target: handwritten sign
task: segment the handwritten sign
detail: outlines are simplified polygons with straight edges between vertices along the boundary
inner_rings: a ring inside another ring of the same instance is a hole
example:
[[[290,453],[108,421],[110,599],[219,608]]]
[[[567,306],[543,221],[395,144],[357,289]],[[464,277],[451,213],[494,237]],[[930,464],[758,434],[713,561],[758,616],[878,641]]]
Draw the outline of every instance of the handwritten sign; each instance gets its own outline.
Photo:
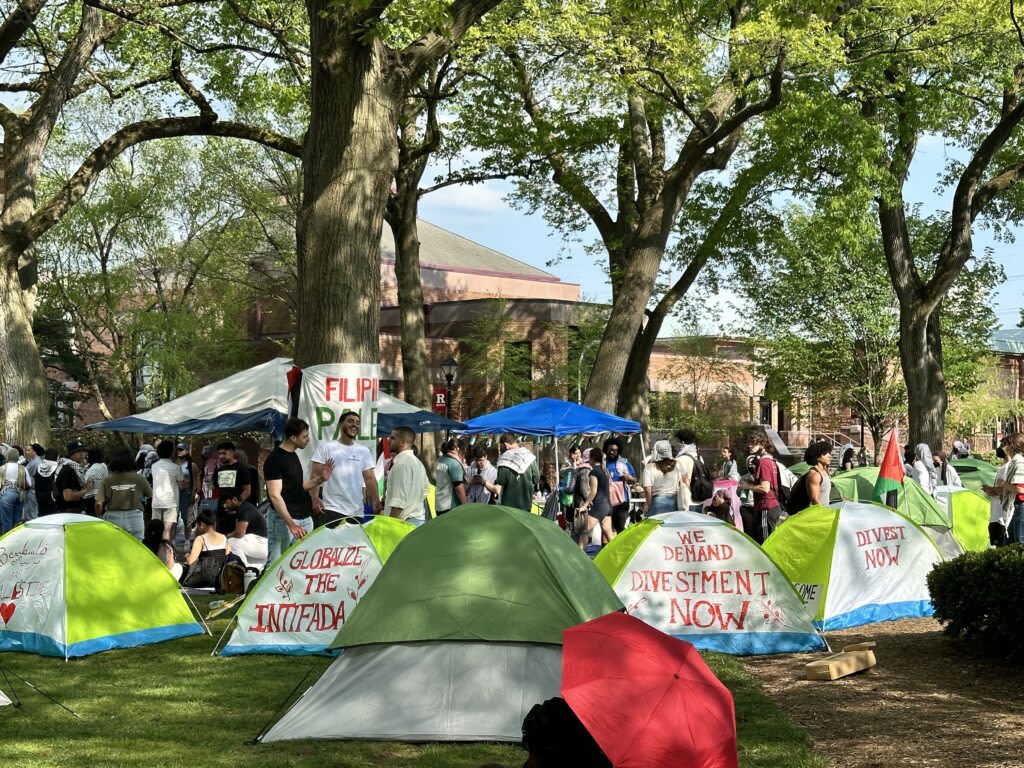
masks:
[[[652,533],[642,545],[614,587],[630,613],[671,634],[678,634],[780,631],[800,624],[805,615],[801,602],[784,577],[758,548],[726,525],[684,526],[663,525]],[[807,621],[803,629],[814,632]]]
[[[314,653],[324,650],[332,641],[380,570],[381,562],[361,526],[343,525],[334,529],[320,528],[287,552],[258,584],[239,612],[238,625],[225,650],[225,654],[255,652],[266,646],[288,647]]]
[[[60,528],[50,530],[20,527],[0,541],[0,649],[4,647],[3,636],[6,632],[41,634],[63,643],[64,597],[64,536]]]

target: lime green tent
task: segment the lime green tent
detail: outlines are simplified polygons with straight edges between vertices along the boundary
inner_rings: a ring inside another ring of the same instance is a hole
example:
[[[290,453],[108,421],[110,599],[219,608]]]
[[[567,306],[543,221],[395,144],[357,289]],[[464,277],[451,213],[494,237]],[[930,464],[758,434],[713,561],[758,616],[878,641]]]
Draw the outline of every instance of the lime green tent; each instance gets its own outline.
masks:
[[[940,488],[937,494],[937,501],[950,520],[953,535],[963,551],[983,551],[989,547],[990,541],[988,528],[991,511],[991,501],[987,496],[972,490],[947,487]]]
[[[994,485],[998,469],[988,462],[978,459],[968,458],[951,461],[950,465],[955,468],[964,486],[971,490],[982,492],[982,485],[989,486]]]
[[[499,506],[469,504],[428,522],[403,538],[338,634],[333,646],[345,649],[325,673],[267,733],[261,740],[362,738],[407,741],[520,741],[522,721],[532,705],[560,695],[562,630],[623,608],[623,604],[589,559],[554,522],[519,510]]]
[[[17,527],[0,538],[0,584],[4,588],[0,605],[0,651],[24,651],[65,658],[78,657],[114,648],[125,648],[201,633],[173,575],[153,553],[127,532],[102,520],[79,514],[58,514],[39,518]]]
[[[817,625],[825,630],[836,630],[879,621],[932,615],[932,608],[926,578],[932,567],[944,558],[927,532],[907,517],[885,506],[855,502],[844,502],[837,507],[813,507],[787,518],[765,542],[764,549],[793,583],[810,609]]]
[[[794,475],[801,476],[805,474],[809,471],[810,467],[806,462],[801,461],[790,466],[789,469]]]
[[[740,655],[827,650],[825,642],[812,624],[812,617],[787,578],[752,538],[715,517],[679,510],[632,525],[599,552],[594,563],[626,605],[629,614],[672,636],[688,641],[700,649]]]

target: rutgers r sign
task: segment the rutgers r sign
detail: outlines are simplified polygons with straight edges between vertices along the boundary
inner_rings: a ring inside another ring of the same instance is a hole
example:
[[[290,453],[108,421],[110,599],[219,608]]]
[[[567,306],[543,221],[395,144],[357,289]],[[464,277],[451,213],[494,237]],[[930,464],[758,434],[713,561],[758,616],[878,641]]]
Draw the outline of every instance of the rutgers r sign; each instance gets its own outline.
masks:
[[[443,416],[447,413],[447,394],[446,387],[435,385],[433,388],[433,402],[432,411]]]

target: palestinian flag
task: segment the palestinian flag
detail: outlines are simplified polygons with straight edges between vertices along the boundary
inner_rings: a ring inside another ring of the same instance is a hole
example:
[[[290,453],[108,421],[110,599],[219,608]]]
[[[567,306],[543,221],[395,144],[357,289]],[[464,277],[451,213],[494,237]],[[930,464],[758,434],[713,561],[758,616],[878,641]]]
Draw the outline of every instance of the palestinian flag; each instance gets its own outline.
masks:
[[[895,502],[895,494],[901,488],[905,475],[903,460],[899,448],[899,442],[897,430],[893,430],[879,472],[874,488],[873,497],[875,501],[895,507],[896,503],[890,504],[889,494],[893,495],[891,501]]]

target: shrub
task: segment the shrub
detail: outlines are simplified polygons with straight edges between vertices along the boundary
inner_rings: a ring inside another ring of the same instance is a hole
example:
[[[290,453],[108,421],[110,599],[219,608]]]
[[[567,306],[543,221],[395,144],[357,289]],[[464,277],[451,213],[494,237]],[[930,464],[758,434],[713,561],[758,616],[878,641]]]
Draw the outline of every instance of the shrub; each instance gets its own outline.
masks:
[[[944,633],[977,645],[987,653],[1024,661],[1024,577],[1024,544],[1005,547],[966,554],[936,566],[928,576],[928,585],[935,611],[934,617],[944,625]]]

